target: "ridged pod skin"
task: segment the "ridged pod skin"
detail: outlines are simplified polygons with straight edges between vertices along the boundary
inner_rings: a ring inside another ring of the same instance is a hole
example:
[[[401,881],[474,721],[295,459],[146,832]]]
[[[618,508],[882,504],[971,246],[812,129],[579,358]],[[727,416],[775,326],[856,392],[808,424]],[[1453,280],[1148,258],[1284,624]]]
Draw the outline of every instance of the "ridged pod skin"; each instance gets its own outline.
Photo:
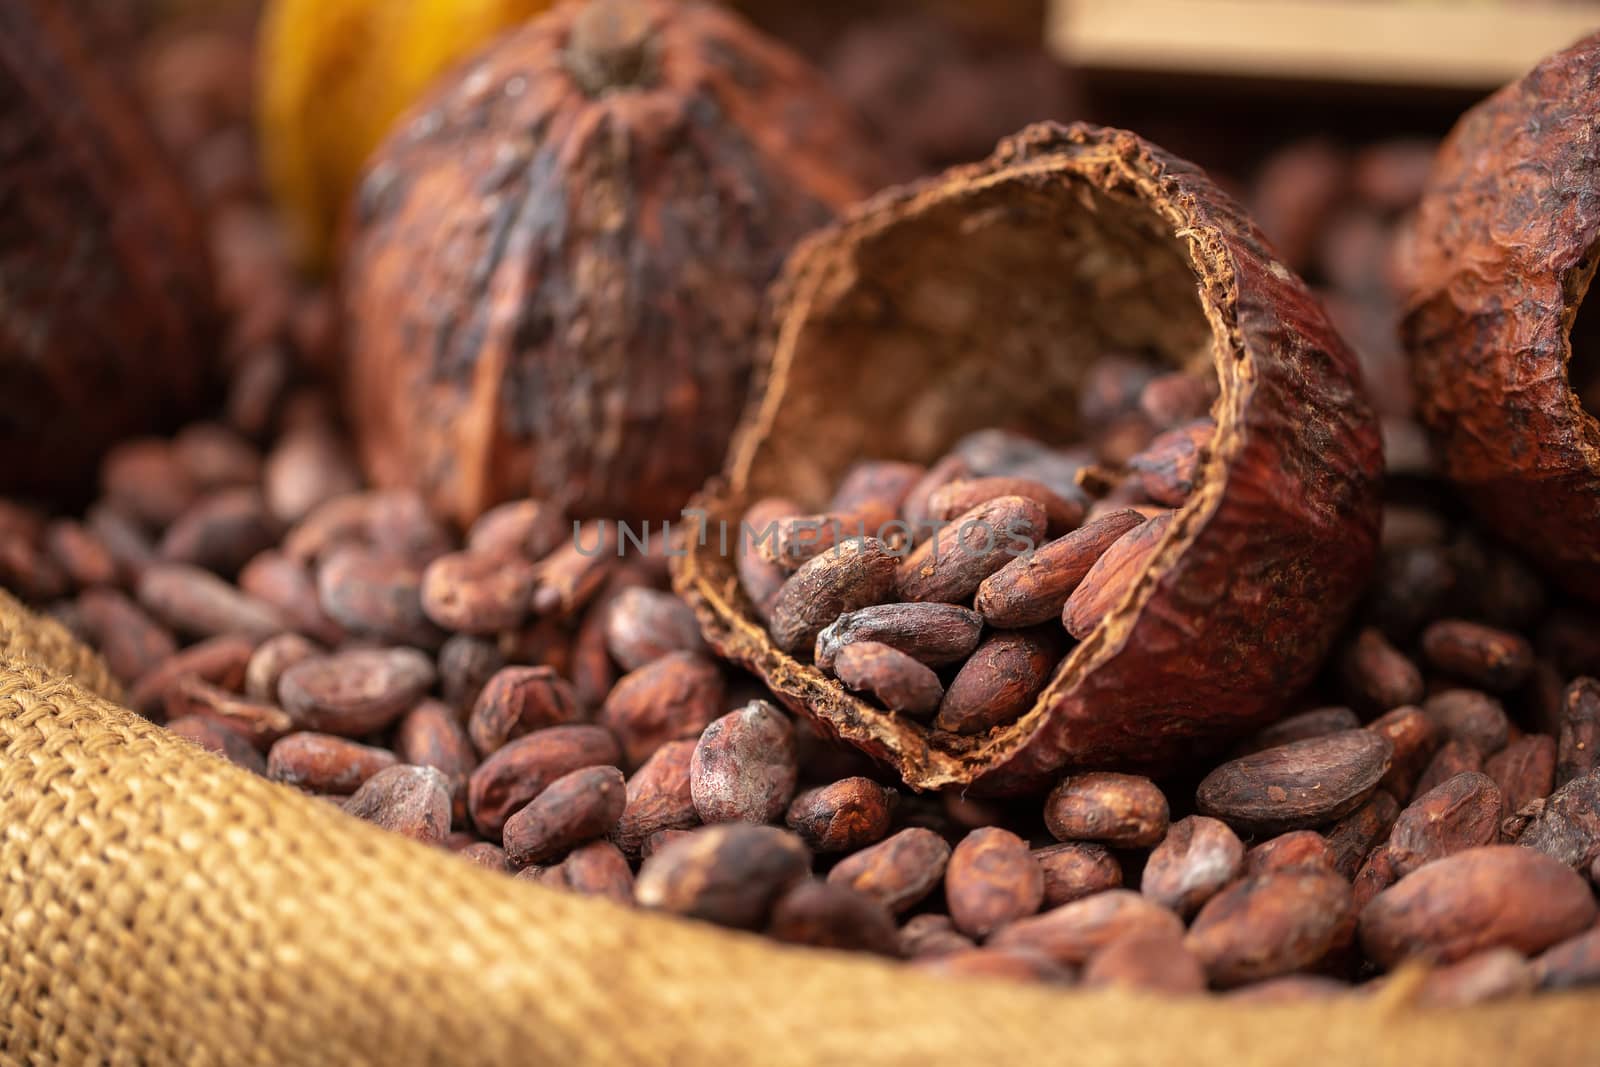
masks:
[[[1443,467],[1487,524],[1584,597],[1600,601],[1600,423],[1584,409],[1569,380],[1570,332],[1593,277],[1600,244],[1600,34],[1553,56],[1467,113],[1441,146],[1416,221],[1416,261],[1402,334],[1413,361],[1421,416],[1432,432]]]
[[[725,472],[695,502],[707,511],[710,534],[673,562],[675,589],[695,607],[710,645],[760,676],[791,707],[895,766],[910,785],[921,789],[973,782],[994,793],[1035,789],[1062,766],[1150,767],[1263,724],[1310,678],[1367,577],[1376,549],[1380,449],[1375,419],[1362,394],[1354,359],[1304,285],[1279,263],[1238,207],[1195,168],[1123,130],[1044,124],[1009,139],[985,162],[881,194],[796,250],[780,283],[766,379],[734,443]],[[857,456],[882,456],[927,463],[967,431],[1000,424],[1055,442],[1072,439],[1076,383],[1095,358],[1108,348],[1152,350],[1174,365],[1214,366],[1221,388],[1213,453],[1199,485],[1127,595],[1066,659],[1034,707],[1015,722],[969,738],[938,732],[873,710],[816,669],[780,653],[750,609],[716,530],[722,521],[734,532],[751,501],[780,492],[814,508]]]
[[[719,8],[655,0],[601,0],[562,6],[502,39],[452,75],[411,113],[377,154],[359,189],[345,259],[345,318],[350,344],[348,397],[365,463],[376,482],[420,487],[437,510],[465,523],[491,504],[516,496],[561,497],[577,515],[621,519],[672,517],[721,459],[747,392],[762,293],[792,242],[877,186],[882,163],[864,131],[802,61]]]
[[[81,20],[53,0],[8,0],[0,6],[0,492],[61,495],[85,488],[101,451],[119,438],[166,426],[202,400],[210,368],[215,320],[208,262],[200,224],[173,168],[130,103],[132,91],[97,53],[117,31]]]

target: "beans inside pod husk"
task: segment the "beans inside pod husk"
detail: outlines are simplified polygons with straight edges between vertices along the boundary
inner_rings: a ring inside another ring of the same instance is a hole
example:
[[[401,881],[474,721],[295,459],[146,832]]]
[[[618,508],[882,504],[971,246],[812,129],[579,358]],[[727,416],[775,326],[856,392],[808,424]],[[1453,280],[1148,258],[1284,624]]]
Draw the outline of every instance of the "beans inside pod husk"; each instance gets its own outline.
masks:
[[[694,502],[706,515],[673,565],[675,589],[695,608],[710,645],[760,676],[785,704],[895,767],[917,789],[971,783],[996,793],[1035,789],[1062,766],[1153,767],[1273,719],[1289,694],[1311,677],[1368,574],[1376,552],[1380,450],[1376,422],[1360,388],[1355,361],[1304,284],[1280,263],[1239,207],[1198,169],[1124,130],[1042,123],[1006,140],[989,160],[880,194],[796,249],[778,284],[762,382],[723,471]],[[1214,444],[1196,489],[1127,593],[1064,661],[1034,706],[1014,722],[968,738],[933,730],[865,704],[815,667],[780,652],[742,593],[734,569],[740,518],[755,499],[782,494],[815,509],[851,462],[869,456],[929,462],[965,433],[1000,424],[1053,443],[1072,440],[1078,383],[1093,361],[1110,348],[1148,351],[1176,369],[1214,369],[1220,386]]]
[[[1415,265],[1402,334],[1413,362],[1420,416],[1431,430],[1442,467],[1487,524],[1585,598],[1600,601],[1600,425],[1576,392],[1600,376],[1600,329],[1574,329],[1600,257],[1600,40],[1598,33],[1541,62],[1527,75],[1476,106],[1462,118],[1440,148],[1417,216]]]

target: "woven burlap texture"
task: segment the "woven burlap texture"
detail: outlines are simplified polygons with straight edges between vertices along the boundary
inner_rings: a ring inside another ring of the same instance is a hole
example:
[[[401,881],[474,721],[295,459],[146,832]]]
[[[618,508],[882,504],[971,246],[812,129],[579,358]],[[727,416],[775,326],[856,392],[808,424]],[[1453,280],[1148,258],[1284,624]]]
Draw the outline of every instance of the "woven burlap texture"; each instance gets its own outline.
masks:
[[[939,979],[868,960],[772,947],[758,940],[569,896],[497,875],[354,820],[325,803],[258,779],[179,740],[90,690],[116,692],[104,666],[55,624],[30,617],[0,593],[0,1059],[7,1063],[646,1064],[1079,1064],[1430,1065],[1592,1063],[1600,1052],[1591,1029],[1597,998],[1565,995],[1456,1013],[1418,1012],[1400,995],[1273,1008]]]

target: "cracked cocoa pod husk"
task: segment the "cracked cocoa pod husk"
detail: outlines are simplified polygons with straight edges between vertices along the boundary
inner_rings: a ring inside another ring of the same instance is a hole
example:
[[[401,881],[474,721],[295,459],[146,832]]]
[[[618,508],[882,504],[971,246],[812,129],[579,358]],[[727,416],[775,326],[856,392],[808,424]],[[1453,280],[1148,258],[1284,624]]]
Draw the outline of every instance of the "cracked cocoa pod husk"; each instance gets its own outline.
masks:
[[[1584,597],[1600,600],[1600,426],[1579,397],[1593,364],[1593,339],[1572,332],[1595,271],[1600,233],[1600,171],[1596,171],[1594,146],[1600,126],[1600,35],[1591,36],[1541,62],[1529,74],[1473,108],[1456,126],[1438,153],[1417,217],[1414,279],[1402,332],[1414,366],[1420,413],[1434,435],[1441,464],[1487,524]]]
[[[348,394],[365,464],[378,483],[418,486],[438,510],[465,522],[492,504],[517,496],[563,494],[575,515],[625,519],[671,517],[720,460],[745,398],[762,293],[792,242],[880,185],[886,175],[875,144],[804,62],[715,5],[646,0],[604,0],[563,6],[491,46],[426,97],[375,155],[358,193],[344,259],[350,354]]]
[[[1197,169],[1123,130],[1044,124],[1009,138],[989,160],[881,194],[797,249],[776,289],[763,388],[732,448],[724,475],[697,498],[709,535],[673,562],[675,589],[696,608],[710,645],[760,676],[786,702],[891,765],[917,789],[975,782],[992,791],[1020,791],[1043,784],[1062,766],[1149,767],[1271,721],[1285,697],[1311,676],[1370,570],[1376,546],[1379,437],[1350,353],[1306,288],[1276,257],[1241,211]],[[738,586],[735,551],[721,552],[716,531],[763,497],[781,495],[818,510],[851,464],[864,455],[929,463],[974,430],[1001,424],[1049,442],[1073,440],[1080,380],[1106,348],[1145,350],[1175,369],[1214,367],[1221,392],[1212,410],[1217,428],[1195,490],[1128,591],[1066,659],[1036,702],[1013,723],[965,737],[880,712],[774,644]]]
[[[209,380],[216,319],[207,255],[197,212],[117,75],[125,73],[96,54],[95,12],[70,13],[52,0],[9,0],[0,11],[0,203],[7,204],[5,232],[0,235],[0,288],[6,293],[0,322],[0,486],[9,493],[67,494],[85,489],[101,451],[120,438],[162,426],[191,411],[203,399]]]

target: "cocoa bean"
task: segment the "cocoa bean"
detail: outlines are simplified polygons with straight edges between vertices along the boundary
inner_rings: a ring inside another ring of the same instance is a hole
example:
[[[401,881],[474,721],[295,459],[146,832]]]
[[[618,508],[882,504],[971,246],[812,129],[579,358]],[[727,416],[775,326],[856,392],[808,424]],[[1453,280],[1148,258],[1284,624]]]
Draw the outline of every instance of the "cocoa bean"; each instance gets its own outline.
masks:
[[[1500,789],[1502,799],[1501,818],[1510,815],[1535,800],[1548,796],[1554,788],[1557,748],[1556,740],[1543,734],[1530,734],[1513,741],[1485,762],[1484,770]]]
[[[286,711],[307,728],[349,737],[359,737],[387,728],[431,687],[436,677],[432,661],[412,648],[353,649],[310,658],[290,666],[279,678],[279,696]]]
[[[235,730],[217,721],[198,717],[169,719],[165,726],[168,731],[226,759],[234,765],[262,776],[267,776],[267,761],[250,740]]]
[[[936,713],[945,694],[944,688],[934,671],[910,656],[887,645],[869,641],[857,641],[842,647],[835,658],[833,672],[847,688],[871,697],[889,711],[915,718],[925,718]]]
[[[539,614],[568,618],[581,611],[599,592],[619,562],[617,526],[600,519],[573,529],[571,541],[563,544],[543,559],[537,566],[537,583],[532,602],[533,609]]]
[[[173,455],[201,490],[208,491],[225,488],[254,486],[261,480],[263,460],[260,451],[236,431],[220,423],[201,422],[188,425],[173,436],[172,445]]]
[[[1348,880],[1353,880],[1366,857],[1374,847],[1385,841],[1400,811],[1400,806],[1393,796],[1380,787],[1363,805],[1330,827],[1325,836],[1334,869]]]
[[[1326,707],[1312,710],[1288,717],[1261,730],[1240,745],[1236,754],[1241,756],[1295,742],[1359,728],[1361,723],[1352,710],[1344,707]]]
[[[1068,598],[1062,612],[1063,625],[1075,639],[1084,640],[1123,599],[1133,587],[1165,537],[1175,513],[1163,512],[1128,531],[1108,548],[1096,561]]]
[[[169,719],[195,717],[214,720],[235,730],[262,749],[294,730],[297,725],[289,714],[278,706],[251,701],[205,681],[193,674],[178,678],[165,694],[166,715]]]
[[[1471,955],[1454,963],[1428,972],[1422,979],[1415,993],[1417,1005],[1432,1008],[1460,1008],[1532,993],[1537,985],[1535,970],[1520,953],[1508,948],[1492,948]]]
[[[1502,803],[1501,791],[1487,775],[1467,771],[1450,779],[1419,797],[1400,813],[1390,834],[1388,845],[1389,858],[1398,877],[1403,877],[1427,863],[1472,848],[1492,844],[1498,840]]]
[[[1139,402],[1140,410],[1158,427],[1163,429],[1201,418],[1206,415],[1216,395],[1217,385],[1210,378],[1184,371],[1161,374],[1147,383],[1141,392]]]
[[[991,476],[949,482],[935,490],[927,499],[926,518],[933,523],[949,523],[999,498],[1015,496],[1030,500],[1043,508],[1046,521],[1046,537],[1060,537],[1077,528],[1084,518],[1085,504],[1079,496],[1063,497],[1042,483],[1026,478],[1011,476]]]
[[[980,941],[1035,913],[1043,901],[1043,872],[1023,841],[1013,833],[999,828],[981,828],[970,833],[956,845],[948,862],[945,875],[945,896],[950,915],[958,931]]]
[[[606,614],[605,630],[606,644],[611,655],[624,671],[636,670],[672,652],[703,653],[705,648],[693,611],[673,594],[635,587],[622,590],[616,597]]]
[[[1038,915],[1012,921],[994,934],[989,943],[994,948],[1030,948],[1061,964],[1080,965],[1113,941],[1136,935],[1159,934],[1183,937],[1183,924],[1173,912],[1130,890],[1114,889],[1069,903]]]
[[[1575,869],[1586,869],[1600,857],[1600,771],[1595,771],[1567,783],[1549,797],[1532,820],[1516,839],[1518,845],[1539,851]]]
[[[1516,846],[1490,846],[1470,849],[1426,865],[1375,897],[1363,910],[1360,919],[1360,939],[1369,958],[1387,969],[1409,958],[1448,964],[1487,948],[1508,947],[1527,955],[1536,954],[1595,923],[1596,905],[1586,882],[1561,862],[1532,849]]]
[[[815,663],[823,669],[832,672],[837,654],[854,643],[869,642],[886,645],[930,667],[940,667],[966,660],[977,648],[982,628],[982,618],[975,612],[962,606],[929,602],[881,604],[846,613],[840,616],[819,634],[814,651]]]
[[[422,573],[420,587],[420,608],[430,621],[443,629],[456,633],[487,635],[514,628],[522,624],[530,611],[535,583],[535,569],[532,563],[517,556],[468,551],[447,553],[434,559]]]
[[[345,443],[324,426],[308,425],[287,430],[268,454],[263,470],[263,488],[270,512],[279,522],[298,523],[328,501],[356,492],[361,483],[360,475]]]
[[[1176,427],[1158,435],[1141,451],[1126,462],[1127,473],[1149,501],[1174,508],[1182,506],[1199,483],[1200,472],[1208,455],[1216,426],[1211,418],[1203,418]]]
[[[116,445],[106,455],[101,466],[101,487],[108,500],[121,511],[150,527],[160,528],[169,525],[191,505],[200,490],[168,441],[135,438]]]
[[[1247,878],[1283,871],[1306,869],[1319,869],[1334,870],[1334,856],[1327,838],[1315,831],[1301,830],[1286,833],[1266,840],[1250,848],[1245,854],[1242,875]]]
[[[616,765],[622,753],[613,735],[602,727],[584,724],[555,726],[513,740],[483,760],[468,780],[468,812],[479,833],[491,840],[500,839],[508,816],[543,792],[551,782],[583,767]]]
[[[821,948],[866,952],[893,957],[899,956],[899,935],[889,909],[879,900],[839,884],[812,879],[798,882],[775,901],[766,930],[767,935],[780,942]]]
[[[1367,730],[1354,730],[1300,741],[1233,760],[1214,769],[1200,784],[1196,797],[1198,810],[1249,832],[1264,834],[1321,826],[1341,818],[1364,803],[1390,765],[1393,748],[1387,738]]]
[[[424,699],[403,716],[395,731],[394,748],[404,763],[435,768],[444,774],[451,790],[453,819],[456,824],[464,824],[467,814],[467,783],[478,762],[472,743],[453,709],[438,701]]]
[[[446,703],[464,715],[472,708],[489,680],[505,666],[505,658],[495,644],[469,635],[454,635],[441,646],[437,658],[437,669],[441,694]]]
[[[1120,888],[1124,882],[1122,868],[1115,855],[1101,845],[1069,842],[1034,849],[1032,854],[1044,874],[1043,908],[1049,909],[1111,889]]]
[[[97,535],[81,524],[70,520],[55,520],[46,526],[43,535],[43,546],[50,558],[72,584],[80,588],[115,584],[121,576],[121,569],[110,551]]]
[[[1515,633],[1463,620],[1442,620],[1427,626],[1422,637],[1422,649],[1428,661],[1439,670],[1491,691],[1502,692],[1513,690],[1524,681],[1533,665],[1533,651],[1528,642]]]
[[[613,840],[627,856],[638,856],[648,842],[661,833],[689,830],[700,823],[692,792],[692,760],[698,742],[688,741],[670,741],[659,748],[627,779],[624,808],[613,833]]]
[[[901,929],[899,939],[901,955],[906,958],[924,958],[951,954],[975,948],[973,941],[956,931],[950,918],[946,915],[935,913],[923,913],[909,919]]]
[[[1205,970],[1198,958],[1189,950],[1181,936],[1174,932],[1138,933],[1111,941],[1092,955],[1085,965],[1082,976],[1084,986],[1092,988],[1117,988],[1179,995],[1201,993],[1206,989],[1207,981]]]
[[[780,593],[788,578],[788,573],[777,563],[765,557],[759,549],[766,536],[775,535],[778,522],[798,512],[800,508],[791,501],[781,498],[769,498],[758,501],[748,509],[742,518],[740,536],[737,543],[736,567],[742,588],[760,619],[769,625],[772,620],[772,610]]]
[[[595,841],[575,849],[558,865],[545,869],[545,884],[581,895],[598,897],[623,906],[633,904],[636,890],[634,875],[625,857],[608,841]]]
[[[1454,689],[1434,694],[1425,701],[1422,709],[1440,728],[1447,739],[1465,742],[1475,748],[1482,757],[1486,758],[1503,748],[1508,739],[1510,723],[1500,702],[1486,694],[1473,690]]]
[[[503,830],[503,847],[511,862],[517,866],[546,862],[586,842],[605,836],[614,828],[625,807],[625,786],[622,772],[614,767],[595,766],[573,771],[555,780],[533,799],[506,820]]]
[[[1154,783],[1142,776],[1105,772],[1093,772],[1064,778],[1050,793],[1045,803],[1044,818],[1049,832],[1060,841],[1098,841],[1119,848],[1151,847],[1161,841],[1167,830],[1169,813],[1166,797]]]
[[[287,623],[274,608],[241,592],[211,573],[184,564],[152,563],[143,569],[138,583],[137,596],[140,603],[149,613],[179,633],[196,637],[210,637],[234,634],[261,640],[287,628]]]
[[[1006,564],[1033,551],[1046,540],[1047,520],[1045,510],[1038,502],[1016,495],[995,498],[958,515],[928,540],[918,545],[900,565],[895,587],[902,600],[963,604],[971,601],[982,582]]]
[[[347,547],[362,548],[373,554],[402,560],[409,569],[418,571],[453,547],[451,536],[427,508],[421,497],[412,490],[396,489],[343,494],[326,499],[288,531],[281,548],[292,559],[308,564],[323,560],[335,550]]]
[[[868,507],[887,512],[892,515],[900,512],[907,497],[927,473],[927,468],[917,464],[876,460],[856,463],[845,473],[829,504],[829,511],[852,512]]]
[[[328,617],[351,633],[381,642],[434,650],[440,647],[447,636],[425,614],[421,600],[422,569],[401,555],[377,551],[358,545],[336,547],[326,554],[316,573],[317,600]]]
[[[320,794],[349,794],[379,771],[397,764],[396,756],[389,750],[366,745],[335,736],[310,732],[301,732],[287,736],[274,744],[266,756],[267,776],[274,780]]]
[[[263,495],[255,488],[242,487],[222,489],[198,498],[164,533],[157,550],[160,558],[168,562],[195,566],[229,578],[236,575],[253,556],[274,546],[279,536],[278,522],[269,514]]]
[[[773,827],[732,823],[703,828],[661,849],[643,863],[635,887],[635,899],[642,906],[736,928],[755,929],[765,926],[775,902],[791,887],[809,875],[810,854],[798,836]]]
[[[615,734],[623,748],[626,768],[637,768],[666,741],[697,738],[719,714],[723,704],[725,688],[721,673],[714,662],[694,653],[674,652],[622,677],[607,697],[598,720]]]
[[[1558,943],[1540,954],[1533,962],[1534,974],[1540,989],[1567,989],[1600,984],[1600,927],[1583,932]]]
[[[268,639],[255,648],[247,663],[244,678],[244,692],[251,699],[260,703],[273,704],[279,701],[278,687],[282,674],[293,665],[321,654],[321,650],[314,644],[297,633],[283,633]]]
[[[1586,677],[1573,680],[1562,693],[1562,715],[1560,721],[1555,785],[1561,786],[1600,767],[1600,682]]]
[[[908,492],[900,507],[900,513],[914,532],[925,530],[930,524],[929,502],[933,494],[942,487],[955,481],[972,477],[975,472],[965,458],[952,454],[944,457],[930,467]]]
[[[1422,674],[1414,663],[1390,643],[1379,629],[1369,627],[1362,629],[1345,653],[1343,660],[1343,678],[1353,696],[1371,707],[1386,710],[1419,703],[1423,699],[1425,690]]]
[[[277,611],[289,627],[328,646],[340,645],[346,638],[344,630],[324,613],[318,598],[315,582],[308,567],[276,550],[269,550],[259,554],[249,561],[239,573],[238,584],[243,592]]]
[[[1035,983],[1045,982],[1069,985],[1074,979],[1073,972],[1023,945],[1001,949],[990,947],[964,949],[932,955],[923,955],[912,960],[911,967],[947,977],[959,977],[1008,980]]]
[[[486,757],[513,738],[550,727],[579,721],[583,716],[574,689],[550,667],[513,667],[502,668],[485,685],[474,703],[467,724],[467,731],[479,754]]]
[[[1064,641],[1054,627],[1041,627],[997,633],[984,640],[948,685],[933,727],[958,734],[974,734],[1016,719],[1031,706],[1047,684],[1064,654]]]
[[[1429,763],[1442,739],[1442,729],[1418,706],[1402,706],[1394,708],[1369,724],[1367,728],[1390,740],[1394,752],[1390,768],[1378,787],[1400,800],[1411,797],[1416,782]]]
[[[1440,746],[1417,779],[1412,792],[1412,796],[1421,796],[1446,781],[1462,773],[1482,771],[1484,758],[1476,746],[1464,740],[1450,739]]]
[[[923,900],[942,880],[951,855],[951,848],[943,838],[929,830],[915,827],[902,830],[882,841],[844,857],[829,871],[827,882],[845,886],[880,901],[894,914],[902,914]]]
[[[1155,903],[1185,918],[1192,915],[1213,895],[1236,877],[1241,869],[1245,852],[1242,842],[1226,824],[1216,819],[1196,815],[1183,818],[1171,824],[1163,840],[1152,850],[1143,871],[1139,892]]]
[[[911,531],[897,520],[894,512],[874,501],[861,509],[785,516],[777,520],[771,537],[761,537],[754,547],[763,558],[790,573],[811,560],[832,551],[847,541],[868,538],[875,538],[900,549],[909,540]]]
[[[787,716],[768,702],[757,700],[710,723],[695,744],[689,775],[691,796],[700,820],[708,824],[737,821],[761,824],[775,820],[786,812],[794,795],[798,773],[798,754],[792,725]]]
[[[503,849],[489,842],[474,841],[456,851],[457,855],[479,867],[499,873],[510,874],[515,871]]]
[[[558,548],[572,530],[560,509],[546,502],[526,499],[500,504],[485,511],[474,520],[467,533],[467,549],[471,554],[501,558],[519,558],[528,562],[538,562]]]
[[[110,670],[121,682],[131,684],[178,651],[174,636],[122,593],[112,588],[86,589],[76,600],[82,622],[90,638],[105,659]]]
[[[139,677],[128,695],[129,706],[147,715],[155,715],[164,705],[168,692],[183,677],[192,675],[234,692],[241,687],[248,661],[254,650],[254,643],[245,637],[230,635],[201,641],[162,660]]]
[[[1189,948],[1202,962],[1212,982],[1223,987],[1280,976],[1310,967],[1341,946],[1348,943],[1355,929],[1356,917],[1350,885],[1331,870],[1299,869],[1274,872],[1245,879],[1222,890],[1201,907],[1185,940]]]
[[[889,830],[895,796],[894,792],[866,778],[854,777],[804,791],[795,796],[788,809],[785,819],[787,825],[814,851],[825,853],[851,852],[882,840]]]
[[[449,831],[451,806],[450,787],[443,774],[433,768],[399,764],[379,771],[366,780],[346,802],[344,808],[347,813],[385,829],[424,843],[440,843]]]

